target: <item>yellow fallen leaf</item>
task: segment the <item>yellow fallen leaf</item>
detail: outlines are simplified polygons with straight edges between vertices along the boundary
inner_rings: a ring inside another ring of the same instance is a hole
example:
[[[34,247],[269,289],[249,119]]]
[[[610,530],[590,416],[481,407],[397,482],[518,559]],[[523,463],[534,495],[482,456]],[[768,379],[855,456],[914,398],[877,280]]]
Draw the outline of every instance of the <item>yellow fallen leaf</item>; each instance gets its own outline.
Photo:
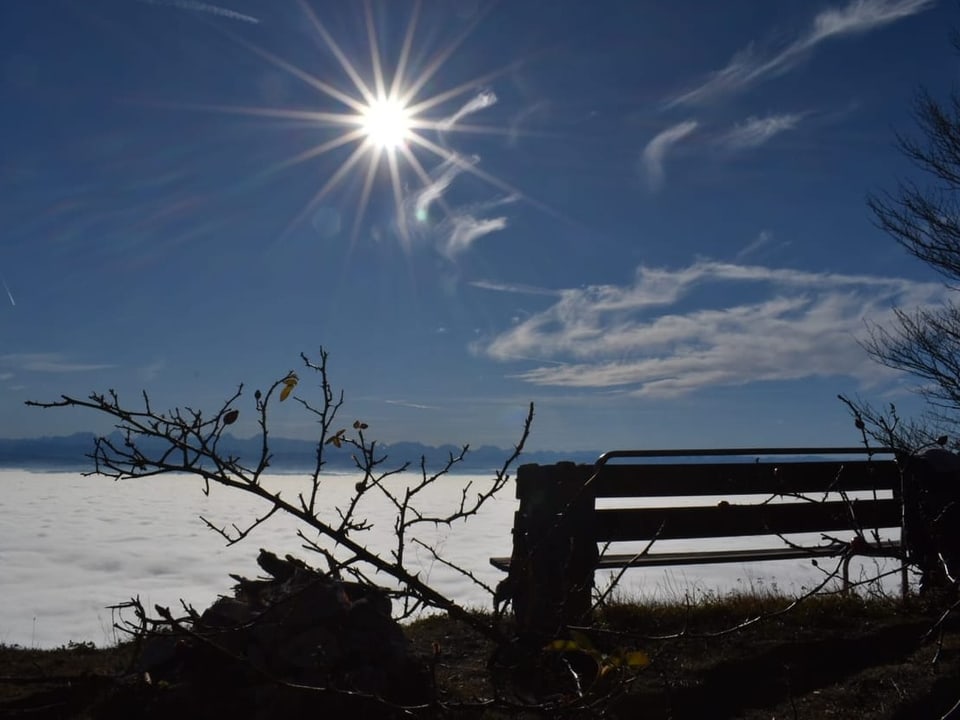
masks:
[[[572,640],[579,646],[579,648],[587,652],[597,652],[590,638],[584,633],[580,631],[574,630],[570,632]]]
[[[576,642],[571,640],[557,639],[548,644],[545,648],[547,650],[564,652],[562,651],[575,651],[581,649]]]
[[[646,667],[651,663],[648,655],[641,651],[632,651],[624,654],[624,662],[630,667]]]

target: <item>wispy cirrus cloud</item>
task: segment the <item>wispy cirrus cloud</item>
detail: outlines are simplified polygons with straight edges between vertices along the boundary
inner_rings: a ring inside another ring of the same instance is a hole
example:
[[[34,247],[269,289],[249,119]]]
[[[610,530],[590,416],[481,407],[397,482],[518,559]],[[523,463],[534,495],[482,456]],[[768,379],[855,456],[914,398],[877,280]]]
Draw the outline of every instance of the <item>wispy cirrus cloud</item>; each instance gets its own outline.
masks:
[[[774,238],[773,233],[768,230],[761,230],[756,238],[738,251],[735,257],[738,261],[770,245]]]
[[[437,251],[452,260],[470,248],[476,240],[491,233],[505,229],[508,224],[506,216],[498,215],[491,217],[486,216],[489,211],[517,201],[519,196],[512,195],[458,207],[443,206],[441,219],[434,221],[430,219],[432,208],[435,204],[442,204],[443,196],[457,176],[466,171],[466,166],[480,161],[476,157],[467,159],[456,157],[442,162],[434,172],[430,183],[406,199],[404,205],[407,225],[411,230],[411,235],[431,242]]]
[[[462,213],[453,217],[445,224],[449,229],[442,247],[442,253],[451,259],[465,251],[479,238],[496,231],[502,230],[507,227],[507,220],[504,216],[483,219],[475,217],[469,213]],[[485,206],[490,208],[497,203],[492,203]]]
[[[16,353],[0,355],[0,367],[16,371],[38,372],[45,373],[64,373],[85,372],[110,369],[116,366],[112,364],[96,363],[82,363],[73,361],[58,353]]]
[[[692,119],[676,124],[657,134],[653,139],[649,141],[642,153],[642,163],[649,187],[653,190],[659,189],[662,185],[664,180],[664,160],[668,152],[679,142],[696,130],[698,123]]]
[[[8,286],[4,277],[0,274],[0,282],[1,282],[10,302],[11,306],[15,307],[16,303],[13,295]]]
[[[152,382],[158,378],[166,367],[166,363],[164,359],[158,359],[138,369],[138,374],[141,379],[147,382]]]
[[[440,409],[439,406],[430,405],[397,400],[391,400],[387,399],[383,401],[387,404],[409,408],[416,409]]]
[[[423,223],[429,218],[432,206],[442,199],[444,194],[457,176],[464,172],[466,166],[475,164],[479,162],[479,156],[453,157],[444,161],[433,171],[429,183],[407,198],[405,205],[411,220]]]
[[[744,89],[765,79],[783,74],[805,59],[817,46],[829,39],[868,32],[924,11],[935,4],[935,0],[852,0],[844,7],[825,10],[816,15],[807,30],[778,52],[766,55],[756,53],[751,46],[736,53],[725,67],[709,75],[704,82],[670,100],[666,106],[691,105],[701,104]]]
[[[784,132],[795,129],[804,116],[795,112],[794,114],[785,114],[771,115],[764,117],[751,117],[742,123],[738,124],[732,129],[720,137],[719,142],[730,150],[742,150],[758,147],[766,143],[774,137]]]
[[[452,115],[439,123],[439,129],[444,130],[452,129],[461,119],[473,113],[484,109],[493,105],[497,102],[497,96],[493,91],[489,90],[479,93],[468,101]]]
[[[947,292],[941,284],[875,276],[809,272],[712,261],[701,261],[677,270],[640,267],[631,286],[602,285],[565,290],[555,303],[473,349],[496,360],[507,361],[523,357],[545,359],[516,377],[538,385],[619,389],[638,396],[674,397],[712,386],[845,375],[867,385],[897,376],[894,372],[871,361],[857,341],[867,321],[883,323],[892,316],[892,306],[911,307],[942,302]],[[724,294],[736,300],[723,303]],[[701,303],[706,294],[710,304]]]
[[[512,283],[506,283],[484,280],[475,280],[467,283],[471,286],[481,289],[498,292],[533,295],[560,296],[563,291],[524,284]]]
[[[463,173],[476,172],[471,169],[480,163],[479,155],[467,156],[451,153],[446,159],[433,169],[422,188],[408,195],[403,202],[403,222],[413,238],[432,243],[436,250],[446,257],[452,260],[470,248],[479,238],[506,228],[509,223],[504,215],[487,216],[490,210],[515,202],[520,198],[514,194],[464,206],[452,207],[444,202],[444,197],[456,179]],[[452,130],[462,119],[494,104],[498,100],[492,91],[487,90],[476,95],[442,123],[442,130]],[[439,214],[434,210],[434,206],[441,206]],[[431,219],[435,213],[440,219]]]

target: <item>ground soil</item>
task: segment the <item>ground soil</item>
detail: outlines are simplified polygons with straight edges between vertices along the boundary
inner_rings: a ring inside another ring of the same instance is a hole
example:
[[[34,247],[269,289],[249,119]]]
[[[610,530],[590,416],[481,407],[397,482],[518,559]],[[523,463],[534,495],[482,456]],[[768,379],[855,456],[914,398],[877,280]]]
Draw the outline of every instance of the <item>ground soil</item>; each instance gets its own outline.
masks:
[[[786,601],[769,597],[756,602],[741,600],[670,606],[616,605],[602,614],[589,634],[590,649],[548,654],[549,661],[517,662],[515,647],[495,653],[491,643],[447,619],[429,618],[407,627],[415,651],[436,668],[437,705],[411,711],[414,716],[492,718],[582,716],[669,718],[817,719],[822,718],[922,719],[946,717],[960,696],[960,609],[938,626],[938,619],[950,601],[816,600],[771,617]],[[265,693],[264,707],[232,705],[221,686],[216,694],[150,685],[130,673],[132,646],[97,649],[84,644],[48,651],[0,646],[0,717],[46,718],[187,717],[275,717],[285,714],[282,697]],[[639,649],[649,657],[649,665],[639,670],[615,669],[615,658]],[[329,694],[313,693],[306,701],[326,716],[334,717]],[[402,709],[367,705],[363,717],[401,716]],[[582,699],[571,690],[569,668],[577,669],[584,680]],[[551,684],[542,677],[566,670],[565,680]],[[591,684],[597,666],[609,668],[604,678]],[[767,619],[729,631],[760,613]],[[577,648],[585,648],[588,641],[576,635]],[[539,710],[522,707],[529,702],[541,702]]]

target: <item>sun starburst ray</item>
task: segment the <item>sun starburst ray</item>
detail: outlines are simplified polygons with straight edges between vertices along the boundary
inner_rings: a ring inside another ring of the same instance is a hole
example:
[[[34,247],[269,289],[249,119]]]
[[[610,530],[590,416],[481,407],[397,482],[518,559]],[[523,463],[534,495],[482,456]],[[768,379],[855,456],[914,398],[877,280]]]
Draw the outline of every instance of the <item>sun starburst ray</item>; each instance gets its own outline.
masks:
[[[478,13],[463,31],[456,38],[429,61],[425,67],[412,82],[409,88],[398,97],[404,106],[409,105],[412,101],[447,61],[450,57],[466,40],[472,33],[484,13]]]
[[[421,7],[421,0],[416,0],[408,24],[401,50],[393,76],[389,93],[389,97],[400,98],[403,80],[410,54]]]
[[[303,120],[313,125],[325,123],[342,126],[357,125],[357,114],[352,114],[288,108],[277,108],[253,106],[189,103],[162,104],[166,107],[204,112],[215,112],[220,113],[293,120]]]
[[[400,236],[402,241],[405,245],[405,250],[409,251],[410,240],[405,217],[403,211],[403,202],[401,185],[396,155],[395,151],[388,151],[387,156],[392,184]]]
[[[356,69],[312,9],[304,0],[300,0],[300,5],[333,54],[344,71],[353,83],[367,105],[371,104],[375,99],[375,95],[359,74]],[[362,112],[363,106],[357,108],[358,112]]]
[[[413,152],[405,145],[400,148],[400,150],[406,160],[414,170],[420,180],[425,188],[429,187],[434,181]],[[443,211],[447,218],[452,217],[453,213],[449,205],[441,195],[436,201]],[[424,220],[427,218],[421,218],[417,217],[416,220]]]
[[[308,149],[298,154],[270,166],[261,172],[261,176],[267,176],[310,160],[337,148],[362,139],[367,135],[361,127],[321,144]]]
[[[559,219],[569,222],[567,218],[553,208],[523,192],[514,186],[479,168],[474,164],[466,162],[459,154],[450,151],[417,134],[411,134],[410,139],[443,159],[449,160],[465,171],[506,192],[511,196],[520,199],[546,213]]]
[[[445,131],[454,130],[459,134],[482,134],[509,137],[519,134],[529,136],[550,136],[546,134],[528,132],[521,132],[507,128],[479,125],[466,125],[459,122],[453,124],[443,121],[429,121],[412,119],[409,126],[411,131],[422,130]]]
[[[461,155],[451,151],[417,134],[411,134],[410,139],[417,144],[444,160],[448,160],[463,170],[512,195],[525,198],[525,194],[515,187],[491,174],[477,168],[475,164],[465,161]]]
[[[369,149],[368,144],[364,139],[338,169],[317,192],[288,226],[286,232],[290,231],[294,228],[316,209],[322,201],[329,193],[360,160]]]
[[[422,114],[445,102],[471,91],[476,92],[478,88],[515,69],[519,63],[512,63],[472,79],[457,86],[432,96],[418,103],[408,105],[410,113],[415,116]]]
[[[277,67],[300,79],[309,85],[358,112],[363,112],[364,103],[344,92],[272,53],[237,36],[236,41],[248,49]]]
[[[372,152],[369,157],[367,170],[362,190],[350,236],[351,248],[358,237],[364,213],[368,204],[377,169],[380,164],[380,152]]]
[[[380,58],[379,43],[376,31],[372,8],[369,0],[364,0],[364,7],[365,21],[368,37],[368,43],[370,50],[373,76],[374,76],[375,97],[382,102],[389,99],[386,94],[382,67]]]

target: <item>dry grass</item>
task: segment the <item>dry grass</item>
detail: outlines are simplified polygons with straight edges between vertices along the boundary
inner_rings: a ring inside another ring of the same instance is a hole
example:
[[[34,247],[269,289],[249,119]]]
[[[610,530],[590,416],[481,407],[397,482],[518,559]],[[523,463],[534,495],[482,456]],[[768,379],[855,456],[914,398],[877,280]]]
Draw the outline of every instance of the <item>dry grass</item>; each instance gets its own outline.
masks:
[[[960,697],[960,633],[954,617],[944,625],[944,632],[926,636],[946,602],[826,595],[813,597],[782,613],[790,600],[771,591],[750,591],[726,595],[704,594],[674,603],[612,602],[599,615],[590,636],[602,653],[620,648],[644,650],[651,658],[651,665],[627,679],[626,692],[607,703],[607,717],[684,718],[938,718]],[[129,646],[98,649],[83,645],[45,651],[0,646],[0,714],[34,718],[117,717],[104,711],[131,654]],[[442,617],[428,617],[405,626],[414,650],[428,660],[439,646],[440,653],[436,668],[438,706],[421,714],[433,717],[531,717],[535,714],[491,705],[496,693],[487,664],[495,648],[469,630]],[[199,716],[211,710],[199,705],[175,710],[179,718]],[[269,717],[248,707],[249,717]],[[592,717],[597,709],[572,714]]]

